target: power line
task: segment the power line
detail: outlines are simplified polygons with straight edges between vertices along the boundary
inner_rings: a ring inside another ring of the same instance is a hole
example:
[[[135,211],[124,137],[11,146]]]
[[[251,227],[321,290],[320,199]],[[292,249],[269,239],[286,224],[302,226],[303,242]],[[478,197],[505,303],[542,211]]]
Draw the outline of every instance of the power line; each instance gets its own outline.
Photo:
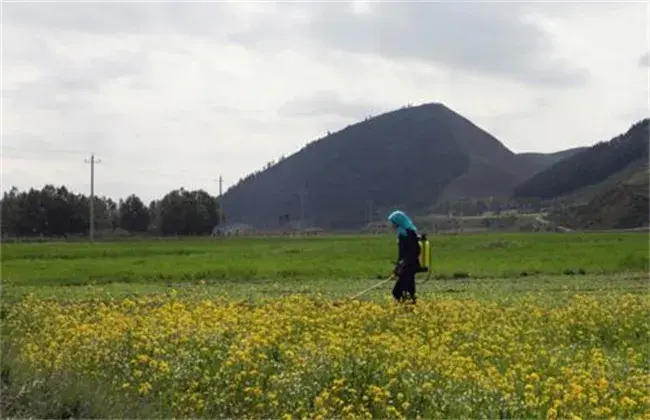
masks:
[[[213,180],[214,178],[207,176],[201,176],[186,170],[166,171],[162,171],[157,169],[144,167],[128,167],[129,170],[144,173],[148,173],[172,177],[185,176],[189,176],[195,179],[207,180],[209,179]]]
[[[34,147],[3,145],[1,146],[3,158],[58,164],[79,162],[71,156],[85,154],[87,151],[62,148],[48,148],[38,149]],[[177,169],[169,170],[144,167],[138,164],[137,166],[125,165],[124,159],[120,159],[120,166],[113,166],[104,159],[101,163],[105,166],[107,171],[119,171],[123,176],[125,172],[151,173],[151,174],[173,178],[184,177],[191,179],[193,183],[215,179],[212,177],[198,174],[186,169]],[[224,192],[223,177],[220,176],[220,202],[222,204]],[[52,155],[60,155],[55,157],[44,157],[43,154]],[[90,159],[85,159],[86,163],[91,163],[92,156]],[[98,159],[94,158],[94,163],[100,163]],[[192,168],[196,169],[196,165],[191,163]],[[95,171],[92,163],[91,171]],[[223,207],[222,205],[222,216],[224,216]],[[41,156],[34,156],[34,154],[41,154]],[[92,187],[94,193],[94,184]],[[10,153],[6,153],[7,149]]]
[[[88,151],[77,149],[55,148],[40,148],[20,146],[14,146],[2,144],[0,148],[2,152],[2,158],[21,160],[27,160],[36,162],[61,163],[73,163],[78,161],[73,158],[61,157],[57,157],[53,159],[49,156],[45,157],[44,154],[51,155],[66,155],[70,156],[79,155],[86,155]],[[164,170],[148,167],[144,167],[139,164],[131,166],[124,164],[125,159],[111,153],[110,155],[120,159],[120,167],[112,167],[123,173],[125,169],[132,172],[149,173],[157,175],[172,177],[188,176],[196,180],[212,180],[212,177],[201,175],[189,170],[184,169]],[[187,165],[196,168],[196,163],[191,163]],[[18,153],[6,153],[7,150]],[[107,165],[107,170],[111,169],[111,165]],[[41,156],[32,156],[36,154]],[[108,164],[105,160],[103,163]]]
[[[61,163],[67,163],[78,162],[73,158],[68,158],[58,157],[54,159],[50,157],[43,157],[44,154],[51,155],[87,155],[87,151],[68,149],[41,149],[25,147],[7,146],[2,144],[2,158],[34,161],[38,162]],[[176,177],[189,174],[192,178],[205,180],[211,177],[197,175],[188,170],[178,169],[172,171],[168,171],[145,167],[140,165],[136,166],[132,166],[124,165],[124,158],[120,158],[121,165],[120,172],[126,168],[130,171],[155,174],[172,177]],[[5,153],[5,149],[16,153],[11,154]],[[36,154],[41,156],[32,156]]]
[[[200,180],[204,181],[212,178],[208,176],[199,175],[186,170],[166,171],[153,168],[129,166],[121,164],[119,168],[111,165],[106,166],[107,170],[115,169],[123,173],[126,171],[130,172],[147,173],[155,175],[170,177],[188,176],[196,180]],[[5,153],[2,153],[2,158],[14,159],[19,160],[59,164],[74,163],[79,161],[75,159],[61,158],[55,158],[55,159],[30,156],[9,155]],[[80,152],[82,153],[73,152],[76,154],[84,154],[87,152]],[[105,164],[108,162],[101,162]]]

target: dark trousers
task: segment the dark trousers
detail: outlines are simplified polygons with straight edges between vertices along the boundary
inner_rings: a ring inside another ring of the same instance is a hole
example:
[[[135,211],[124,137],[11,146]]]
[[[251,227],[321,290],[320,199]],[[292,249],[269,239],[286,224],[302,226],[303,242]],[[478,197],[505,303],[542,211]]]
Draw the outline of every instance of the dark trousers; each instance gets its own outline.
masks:
[[[414,304],[416,300],[415,295],[415,269],[405,267],[399,273],[397,282],[396,282],[392,291],[392,294],[395,299],[399,301],[403,301],[407,299],[411,299]]]

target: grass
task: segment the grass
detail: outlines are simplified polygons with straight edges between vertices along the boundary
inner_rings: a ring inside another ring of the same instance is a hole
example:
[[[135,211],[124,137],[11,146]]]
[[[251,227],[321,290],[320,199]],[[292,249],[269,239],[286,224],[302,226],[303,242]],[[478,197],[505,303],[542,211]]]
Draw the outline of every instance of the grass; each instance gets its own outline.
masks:
[[[277,283],[282,290],[301,290],[317,284],[334,290],[386,277],[390,273],[396,254],[395,238],[391,236],[368,236],[362,237],[287,238],[238,238],[215,240],[158,241],[126,243],[65,244],[55,243],[11,244],[2,246],[2,278],[4,299],[12,300],[32,290],[65,290],[64,298],[71,289],[67,286],[100,286],[109,290],[132,290],[152,291],[171,283],[184,283],[205,280],[225,288],[249,288],[258,285],[268,286]],[[454,278],[511,278],[539,275],[601,274],[646,271],[648,267],[648,241],[646,235],[626,233],[556,234],[484,234],[432,237],[432,277],[439,279]]]
[[[379,283],[379,279],[360,278],[334,280],[322,279],[300,280],[290,280],[265,279],[253,281],[219,280],[164,284],[158,283],[108,283],[99,285],[35,286],[20,286],[20,296],[33,295],[42,299],[73,301],[96,300],[116,300],[154,294],[172,294],[190,300],[213,299],[224,296],[232,300],[251,300],[272,299],[294,294],[323,295],[333,299],[343,299]],[[643,273],[556,275],[544,275],[504,278],[428,279],[424,276],[417,278],[417,292],[421,299],[469,299],[507,302],[519,299],[523,296],[530,296],[553,303],[562,302],[576,294],[640,293],[650,290],[647,274]],[[381,300],[389,294],[392,283],[386,283],[380,287],[370,290],[358,299]],[[17,293],[5,298],[7,302],[18,300]]]
[[[390,272],[397,247],[393,236],[298,238],[242,238],[123,242],[2,244],[2,359],[0,405],[2,416],[56,418],[79,417],[260,417],[306,416],[310,418],[395,417],[453,418],[464,417],[560,418],[641,417],[650,413],[650,400],[644,390],[650,386],[648,235],[643,233],[505,233],[431,237],[433,262],[430,280],[418,275],[419,304],[409,310],[390,304],[390,283],[370,291],[356,302],[344,298],[377,283]]]

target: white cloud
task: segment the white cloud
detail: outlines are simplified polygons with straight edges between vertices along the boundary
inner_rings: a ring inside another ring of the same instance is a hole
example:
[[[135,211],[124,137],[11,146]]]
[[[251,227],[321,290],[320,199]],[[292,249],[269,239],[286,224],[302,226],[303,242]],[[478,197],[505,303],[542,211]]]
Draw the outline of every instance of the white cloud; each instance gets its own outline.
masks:
[[[410,104],[441,102],[479,124],[515,151],[553,151],[608,139],[648,113],[647,68],[639,68],[639,57],[648,51],[646,4],[600,5],[476,4],[448,5],[382,4],[358,0],[347,5],[318,3],[276,4],[261,3],[15,4],[3,4],[3,188],[65,184],[78,191],[88,191],[88,166],[83,160],[95,151],[103,162],[97,166],[96,192],[118,198],[134,192],[147,201],[180,186],[217,191],[216,176],[223,174],[226,186],[283,154],[288,155],[310,141],[376,113]]]
[[[646,52],[646,53],[642,55],[639,59],[639,67],[650,67],[650,52]]]
[[[635,59],[648,45],[647,5],[618,3],[620,4],[602,4],[575,6],[561,13],[548,15],[538,14],[536,18],[540,25],[552,38],[556,46],[556,54],[563,59],[576,61],[589,69],[591,81],[588,85],[578,88],[549,92],[538,90],[539,97],[544,99],[545,105],[517,120],[504,122],[503,127],[494,129],[495,134],[516,150],[552,151],[566,146],[588,146],[600,141],[607,140],[624,131],[635,121],[648,116],[648,84],[647,73],[635,66]]]

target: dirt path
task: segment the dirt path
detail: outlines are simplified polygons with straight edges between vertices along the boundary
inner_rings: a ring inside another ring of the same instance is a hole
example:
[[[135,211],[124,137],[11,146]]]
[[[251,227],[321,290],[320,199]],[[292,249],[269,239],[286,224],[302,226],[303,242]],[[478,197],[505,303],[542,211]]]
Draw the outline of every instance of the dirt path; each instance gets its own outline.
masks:
[[[551,222],[547,220],[542,218],[543,217],[539,215],[537,216],[536,217],[536,221],[546,225],[551,224],[553,224]],[[571,232],[574,230],[563,226],[555,225],[555,228],[563,232]]]

